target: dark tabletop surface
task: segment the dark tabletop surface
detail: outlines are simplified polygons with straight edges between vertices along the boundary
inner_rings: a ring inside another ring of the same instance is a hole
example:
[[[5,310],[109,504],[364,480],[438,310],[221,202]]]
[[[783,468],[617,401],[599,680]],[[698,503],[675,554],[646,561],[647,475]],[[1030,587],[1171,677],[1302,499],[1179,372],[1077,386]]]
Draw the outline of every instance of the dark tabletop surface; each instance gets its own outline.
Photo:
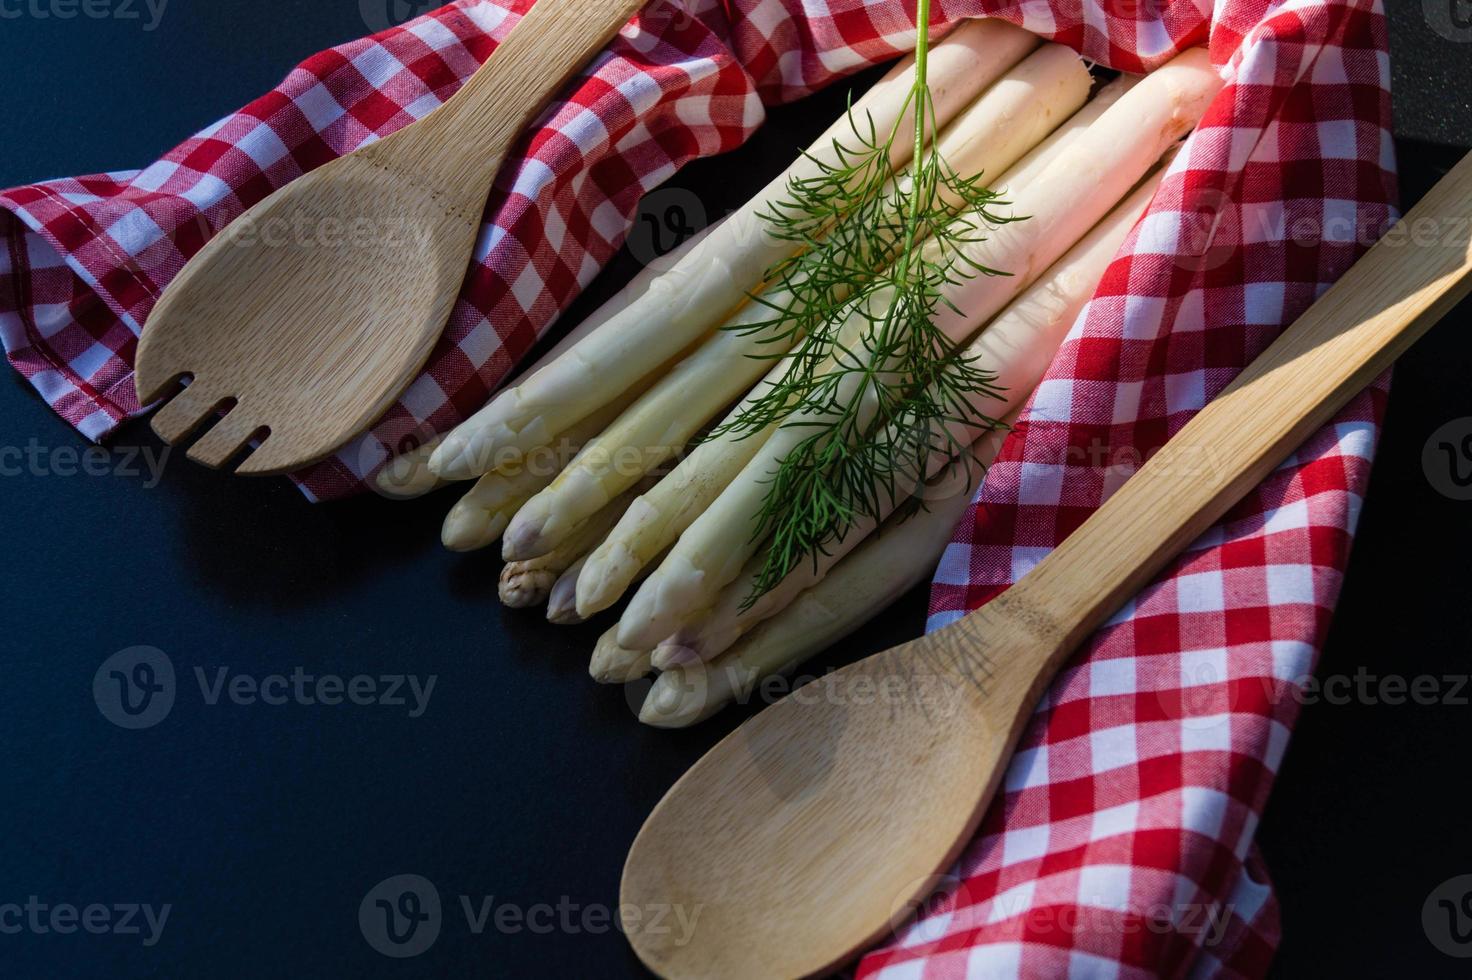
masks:
[[[212,976],[639,975],[638,964],[606,922],[626,847],[648,811],[674,779],[745,712],[685,733],[657,733],[635,724],[627,692],[588,683],[585,658],[596,630],[555,628],[495,603],[493,555],[451,556],[436,543],[446,498],[396,505],[374,498],[312,508],[286,483],[229,479],[168,456],[142,423],[127,426],[89,473],[77,472],[78,439],[12,371],[0,379],[0,446],[23,450],[26,464],[0,478],[6,559],[0,569],[6,628],[0,639],[0,904],[74,906],[112,924],[103,934],[0,930],[0,976]],[[1472,870],[1472,836],[1466,832],[1466,755],[1472,708],[1448,679],[1442,705],[1406,705],[1363,696],[1306,705],[1259,834],[1282,898],[1286,935],[1274,972],[1280,976],[1462,976],[1467,964],[1436,949],[1421,922],[1432,889]],[[268,88],[301,57],[432,4],[385,0],[97,0],[85,8],[108,16],[64,18],[69,0],[0,0],[0,87],[6,94],[0,184],[143,165],[183,137]],[[1321,676],[1466,676],[1472,627],[1466,569],[1472,542],[1472,504],[1439,493],[1446,477],[1423,469],[1422,450],[1438,427],[1472,415],[1472,306],[1464,304],[1403,360]],[[1391,0],[1398,144],[1407,206],[1455,161],[1472,136],[1472,6],[1465,0]],[[735,206],[837,110],[837,91],[775,116],[754,142],[736,154],[690,167],[672,184],[694,192],[712,216]],[[432,880],[446,906],[439,940],[419,958],[396,961],[375,953],[358,927],[359,906],[378,882],[404,873]],[[421,713],[406,681],[404,705],[239,704],[207,695],[221,677],[400,675],[434,686]],[[93,677],[108,656],[136,645],[163,650],[179,676],[177,701],[161,725],[135,732],[107,723],[92,696]],[[854,641],[811,664],[814,672],[920,631],[925,597],[917,593]],[[632,272],[624,255],[579,306],[584,312]],[[461,903],[492,914],[478,933]]]

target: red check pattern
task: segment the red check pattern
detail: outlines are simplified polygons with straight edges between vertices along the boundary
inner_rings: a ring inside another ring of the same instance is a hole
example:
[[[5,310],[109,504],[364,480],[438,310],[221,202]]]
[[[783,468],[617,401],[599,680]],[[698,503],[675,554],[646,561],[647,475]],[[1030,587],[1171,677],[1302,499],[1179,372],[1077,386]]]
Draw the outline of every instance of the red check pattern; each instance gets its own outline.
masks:
[[[863,977],[1260,976],[1278,939],[1276,909],[1252,836],[1295,717],[1292,686],[1311,669],[1338,589],[1383,407],[1383,385],[1361,396],[1099,633],[1052,687],[1025,736],[1001,796],[932,908],[858,966]],[[1149,71],[1184,49],[1205,43],[1229,80],[1086,309],[988,477],[935,579],[933,628],[996,596],[1054,546],[1336,278],[1391,219],[1394,192],[1385,25],[1376,0],[936,0],[938,23],[983,13],[1003,17],[1121,71]],[[456,423],[479,406],[623,241],[639,197],[693,158],[734,148],[762,122],[764,105],[791,99],[914,46],[910,4],[853,0],[655,0],[544,114],[490,194],[484,232],[450,325],[424,373],[372,433],[296,480],[317,499],[352,493],[392,453]],[[272,92],[199,134],[147,169],[44,183],[0,193],[0,336],[11,361],[66,420],[96,440],[139,411],[129,366],[143,322],[161,290],[210,235],[281,184],[433,110],[485,59],[529,4],[526,0],[462,0],[415,21],[308,59]]]
[[[1262,976],[1278,940],[1277,907],[1253,837],[1298,710],[1294,689],[1310,674],[1337,596],[1384,406],[1383,383],[1355,400],[1094,637],[1053,685],[1027,728],[998,799],[943,890],[917,921],[863,961],[859,975],[874,978]],[[1104,63],[1129,68],[1187,44],[1208,43],[1229,81],[1169,172],[1026,408],[943,559],[932,591],[931,628],[951,622],[1005,590],[1067,536],[1347,268],[1393,217],[1394,182],[1385,27],[1379,5],[1366,0],[1217,3],[1214,13],[1186,3],[1138,5],[1097,0],[1071,21],[1026,2],[997,9],[1038,33],[1053,34]]]

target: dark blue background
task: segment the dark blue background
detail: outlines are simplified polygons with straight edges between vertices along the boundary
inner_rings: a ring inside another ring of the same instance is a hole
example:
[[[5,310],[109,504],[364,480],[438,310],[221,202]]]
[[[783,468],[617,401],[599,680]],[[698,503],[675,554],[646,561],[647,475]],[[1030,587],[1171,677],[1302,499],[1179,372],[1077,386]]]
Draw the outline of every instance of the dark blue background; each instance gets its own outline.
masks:
[[[639,969],[616,932],[469,933],[458,902],[614,904],[624,851],[647,812],[684,768],[744,715],[736,711],[690,733],[656,733],[636,725],[623,690],[594,687],[584,673],[595,629],[557,629],[494,602],[495,557],[447,555],[436,544],[446,497],[399,505],[368,498],[314,509],[285,483],[226,479],[179,457],[155,488],[141,475],[0,477],[7,560],[0,567],[6,629],[0,637],[0,901],[173,905],[158,945],[123,936],[0,935],[0,976],[432,975],[473,970],[498,975],[634,975]],[[1463,975],[1421,932],[1421,902],[1441,880],[1472,871],[1464,788],[1471,707],[1309,706],[1259,835],[1282,893],[1287,931],[1277,970],[1281,975]],[[0,185],[145,164],[178,140],[270,87],[302,56],[366,32],[358,0],[172,0],[154,32],[131,20],[0,19],[0,88],[7,94]],[[1466,672],[1469,658],[1469,507],[1437,495],[1421,472],[1421,447],[1440,424],[1471,413],[1466,305],[1404,359],[1324,671]],[[1427,31],[1419,3],[1395,0],[1396,105],[1407,204],[1459,155],[1448,144],[1472,139],[1472,49]],[[407,708],[205,705],[191,672],[227,667],[234,673],[435,674],[439,679],[424,717],[406,718]],[[841,92],[774,115],[772,124],[740,153],[691,167],[674,182],[699,196],[712,216],[736,205],[837,111]],[[388,960],[368,948],[356,924],[359,901],[381,879],[409,872],[434,881],[445,904],[445,925],[434,948],[414,960]],[[179,701],[162,725],[126,732],[102,719],[90,694],[94,671],[113,652],[142,643],[165,650],[179,673]],[[80,442],[17,376],[0,378],[1,445],[64,451]],[[924,597],[917,594],[857,639],[811,665],[817,671],[920,630]],[[116,439],[115,467],[130,447],[161,448],[142,424],[132,424]],[[585,311],[632,272],[623,256],[580,306]]]

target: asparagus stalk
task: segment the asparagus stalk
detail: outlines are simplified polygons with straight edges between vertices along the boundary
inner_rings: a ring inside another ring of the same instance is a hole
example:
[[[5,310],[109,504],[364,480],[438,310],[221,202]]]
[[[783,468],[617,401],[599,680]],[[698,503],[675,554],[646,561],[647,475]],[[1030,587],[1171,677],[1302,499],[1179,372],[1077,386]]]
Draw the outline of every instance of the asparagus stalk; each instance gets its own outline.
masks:
[[[730,702],[746,700],[765,677],[791,673],[807,659],[853,632],[910,590],[924,582],[932,572],[972,496],[968,493],[956,493],[932,503],[931,509],[885,529],[882,534],[871,537],[833,571],[780,612],[740,639],[730,650],[710,663],[697,663],[668,671],[657,677],[640,710],[639,721],[657,728],[685,728],[708,718]],[[974,486],[980,469],[994,458],[1005,436],[999,431],[989,434],[941,475],[949,485]]]
[[[750,461],[775,427],[745,435],[729,432],[700,444],[667,476],[631,505],[617,526],[589,558],[577,584],[577,609],[586,618],[613,605],[636,580],[636,575],[671,546]],[[1014,195],[1029,184],[1068,146],[1139,80],[1137,76],[1122,76],[1101,88],[1087,104],[1000,177],[997,185]],[[749,403],[787,370],[781,363],[726,420],[738,416]]]
[[[557,548],[546,554],[526,561],[510,562],[503,567],[499,582],[499,593],[502,603],[511,608],[524,608],[546,602],[558,578],[596,545],[608,531],[636,495],[631,491],[610,503],[608,507],[585,522]]]
[[[431,457],[431,468],[444,479],[469,478],[485,471],[498,448],[526,451],[586,416],[684,348],[738,307],[764,272],[793,253],[794,244],[768,234],[761,214],[786,196],[790,181],[814,178],[840,158],[834,142],[852,134],[848,115],[836,122],[808,151],[671,269],[656,280],[642,298],[619,311],[602,329],[591,333],[561,357],[521,385],[504,392],[464,424],[452,431]],[[990,19],[964,23],[932,49],[928,71],[938,125],[943,125],[983,89],[1037,46],[1037,38],[1020,29]],[[855,103],[856,117],[871,119],[877,132],[888,132],[909,113],[915,74],[913,59],[906,59]],[[912,150],[896,140],[891,166],[902,165]]]
[[[551,549],[572,528],[654,467],[677,454],[696,431],[753,384],[766,368],[766,358],[783,352],[772,331],[737,329],[763,323],[771,317],[770,306],[751,301],[723,329],[673,369],[592,442],[581,456],[520,510],[505,533],[509,558],[527,558]],[[946,128],[936,145],[940,155],[957,173],[967,176],[1004,171],[1047,137],[1058,124],[1085,103],[1092,79],[1076,53],[1061,44],[1043,46],[1004,76]],[[898,215],[891,248],[900,245]],[[907,176],[897,180],[906,195]],[[962,202],[953,198],[946,202],[954,209]]]
[[[1197,123],[1224,82],[1211,66],[1205,49],[1193,48],[1136,82],[1079,137],[1063,148],[1034,181],[1014,194],[1014,211],[1029,218],[1005,224],[968,251],[970,259],[986,267],[1005,270],[1009,276],[976,276],[959,283],[940,310],[935,322],[952,338],[966,337],[1003,307],[1088,231],[1155,165],[1165,152]]]
[[[947,290],[934,322],[952,342],[960,343],[1005,306],[1089,231],[1199,118],[1223,82],[1211,68],[1205,52],[1198,49],[1183,54],[1139,82],[1053,160],[1035,182],[1019,189],[1013,200],[1017,213],[1029,215],[1028,220],[1003,225],[990,237],[965,248],[971,260],[981,267],[1004,270],[1011,275],[957,279]],[[770,481],[789,452],[828,417],[826,408],[806,410],[771,435],[738,476],[688,528],[661,567],[640,587],[620,623],[618,641],[628,648],[652,648],[687,623],[708,613],[722,588],[732,582],[762,543],[753,536]],[[884,290],[870,294],[867,315],[852,316],[844,328],[852,338],[860,336],[866,322],[880,316],[887,301]],[[844,377],[834,404],[846,404],[863,377],[856,372]]]
[[[1139,81],[1140,76],[1121,75],[1103,86],[1076,112],[1067,119],[1045,140],[1012,166],[996,183],[996,188],[1005,196],[1011,196],[1033,181],[1068,147]]]
[[[642,267],[617,293],[570,331],[555,345],[519,374],[513,385],[539,371],[613,316],[615,312],[632,303],[645,294],[656,276],[674,265],[721,223],[722,219],[696,233],[667,254]],[[432,455],[443,440],[444,435],[436,435],[418,447],[396,457],[380,469],[373,482],[379,493],[392,499],[414,499],[453,482],[440,477],[428,466]],[[497,530],[491,541],[502,532]]]
[[[1037,386],[1066,334],[1091,296],[1130,230],[1140,219],[1159,185],[1164,170],[1159,168],[1030,288],[987,326],[967,352],[996,372],[1003,393],[1000,399],[974,400],[972,412],[997,417],[1014,412]],[[709,615],[687,624],[658,646],[651,657],[654,668],[663,669],[713,658],[731,646],[743,634],[782,610],[823,577],[874,530],[878,522],[868,516],[849,527],[841,540],[831,542],[824,552],[794,569],[779,585],[745,608],[760,569],[754,558],[735,582],[724,588]],[[931,445],[967,445],[983,434],[968,421],[956,419],[931,434]],[[878,516],[882,520],[909,495],[910,487],[900,482],[897,495],[883,497],[888,508]],[[945,467],[949,453],[933,453],[927,476]]]

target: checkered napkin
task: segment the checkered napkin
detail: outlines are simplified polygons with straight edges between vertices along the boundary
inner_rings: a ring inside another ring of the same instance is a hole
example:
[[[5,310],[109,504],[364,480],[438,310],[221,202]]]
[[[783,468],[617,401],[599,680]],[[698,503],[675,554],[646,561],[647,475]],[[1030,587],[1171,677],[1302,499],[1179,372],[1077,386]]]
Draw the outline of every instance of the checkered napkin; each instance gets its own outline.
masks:
[[[860,975],[890,979],[966,977],[1261,976],[1279,937],[1277,910],[1253,837],[1296,716],[1295,688],[1311,671],[1340,585],[1384,403],[1383,383],[1362,394],[1102,629],[1055,682],[1024,734],[1000,795],[942,892],[916,922],[863,962]],[[1053,549],[1341,274],[1393,218],[1394,183],[1385,24],[1373,0],[1219,2],[1214,13],[1188,3],[1138,4],[1098,0],[1069,20],[1037,3],[1003,3],[987,9],[1078,47],[1087,56],[1131,72],[1150,67],[1180,46],[1207,43],[1229,79],[1073,328],[954,537],[934,581],[930,627],[941,628],[1000,593]]]
[[[894,58],[914,45],[914,22],[899,2],[866,7],[852,0],[802,11],[793,0],[654,0],[542,115],[498,177],[463,290],[426,370],[370,432],[325,462],[294,476],[308,496],[323,500],[355,493],[390,456],[456,424],[477,409],[621,245],[641,198],[691,159],[730,150],[748,138],[764,120],[764,104],[797,98],[853,70]],[[423,117],[452,95],[531,6],[531,0],[461,0],[402,26],[319,54],[300,65],[276,89],[180,145],[148,169],[53,181],[0,193],[0,336],[10,360],[62,417],[91,439],[100,439],[139,411],[131,370],[138,335],[162,289],[207,239],[250,206],[301,174]]]
[[[1259,975],[1277,941],[1276,912],[1252,836],[1294,716],[1291,685],[1311,669],[1344,566],[1382,407],[1383,387],[1362,395],[1103,630],[1055,684],[1025,736],[1001,797],[933,907],[858,968],[882,977]],[[937,575],[931,626],[941,626],[998,594],[1065,536],[1350,264],[1393,215],[1385,25],[1373,0],[1137,0],[936,0],[938,26],[965,15],[996,14],[1126,72],[1151,70],[1185,47],[1206,44],[1230,80],[1106,277],[996,463]],[[640,197],[692,158],[734,148],[762,122],[765,105],[791,99],[914,46],[912,3],[852,0],[655,0],[546,112],[492,190],[483,234],[450,325],[425,372],[371,434],[296,479],[315,498],[346,495],[391,455],[473,412],[620,245]],[[310,58],[272,92],[138,171],[57,181],[0,193],[0,334],[10,359],[64,418],[94,440],[139,411],[129,366],[140,329],[162,288],[212,233],[291,178],[423,116],[455,91],[529,6],[526,0],[462,0],[408,24]]]

